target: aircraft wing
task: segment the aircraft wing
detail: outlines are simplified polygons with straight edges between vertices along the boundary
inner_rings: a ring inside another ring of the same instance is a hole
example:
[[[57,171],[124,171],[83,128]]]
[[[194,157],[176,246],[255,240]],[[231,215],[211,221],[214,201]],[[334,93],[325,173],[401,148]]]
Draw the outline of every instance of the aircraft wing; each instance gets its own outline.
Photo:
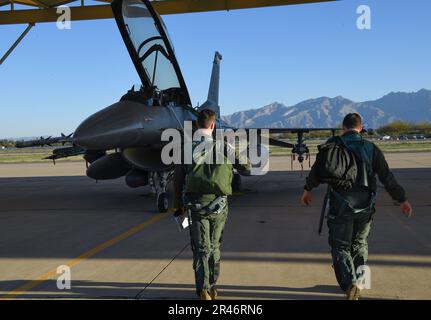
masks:
[[[277,139],[269,137],[268,142],[270,146],[274,146],[279,147],[290,149],[292,150],[292,155],[296,155],[298,160],[302,167],[304,160],[308,159],[310,162],[310,152],[308,147],[305,142],[307,140],[304,136],[304,134],[314,131],[330,131],[332,136],[335,136],[336,131],[342,130],[339,128],[308,128],[302,127],[304,128],[248,128],[244,130],[254,129],[255,130],[268,130],[270,134],[291,133],[296,134],[297,138],[296,143],[292,143]],[[311,161],[310,164],[311,167]],[[293,163],[292,166],[293,169]]]
[[[56,22],[60,16],[57,12],[57,7],[64,5],[70,6],[71,12],[71,20],[89,20],[113,18],[113,13],[109,4],[112,0],[96,0],[101,5],[83,5],[75,0],[0,0],[0,7],[9,5],[11,10],[0,10],[0,25],[5,24],[23,24],[47,22]],[[160,15],[214,11],[226,11],[240,9],[276,6],[338,1],[340,0],[161,0],[157,1],[151,1],[154,8]],[[35,9],[15,9],[15,5],[22,5],[30,7]]]
[[[269,130],[269,132],[273,134],[288,133],[294,133],[301,132],[306,133],[314,131],[334,131],[341,130],[341,128],[309,128],[303,127],[301,128],[247,128],[247,130],[251,129],[260,130]]]

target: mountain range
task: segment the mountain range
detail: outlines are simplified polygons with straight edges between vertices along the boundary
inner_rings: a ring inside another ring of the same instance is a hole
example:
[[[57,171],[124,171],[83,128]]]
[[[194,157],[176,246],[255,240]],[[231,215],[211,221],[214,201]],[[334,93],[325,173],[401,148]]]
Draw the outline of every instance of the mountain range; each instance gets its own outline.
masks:
[[[379,99],[362,102],[355,102],[341,96],[333,97],[335,98],[323,97],[306,100],[290,107],[282,103],[275,102],[261,108],[238,112],[221,117],[225,122],[234,127],[246,127],[250,128],[265,127],[269,128],[292,127],[335,127],[339,125],[346,114],[352,112],[357,112],[363,116],[365,127],[370,128],[376,128],[394,121],[399,120],[416,123],[427,121],[431,121],[431,90],[423,89],[416,92],[392,92]]]

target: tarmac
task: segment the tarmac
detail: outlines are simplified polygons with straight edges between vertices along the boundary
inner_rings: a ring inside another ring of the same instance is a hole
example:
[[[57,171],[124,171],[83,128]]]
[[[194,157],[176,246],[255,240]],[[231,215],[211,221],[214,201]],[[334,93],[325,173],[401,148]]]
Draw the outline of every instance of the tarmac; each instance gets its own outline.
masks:
[[[170,213],[160,215],[155,208],[155,197],[149,194],[149,188],[130,189],[122,179],[96,182],[86,177],[84,162],[58,162],[54,167],[51,162],[26,164],[0,164],[0,298],[11,299],[33,298],[98,299],[196,299],[188,231],[180,232]],[[297,164],[290,170],[290,156],[273,156],[270,161],[270,172],[264,176],[243,177],[243,192],[231,197],[229,216],[223,240],[221,274],[219,285],[220,299],[344,299],[343,294],[338,287],[332,270],[326,228],[320,237],[317,233],[319,215],[325,189],[322,185],[313,194],[313,204],[309,207],[302,207],[299,202],[307,172],[301,173]],[[370,238],[371,289],[364,292],[364,299],[431,299],[431,153],[388,153],[387,158],[399,181],[405,188],[414,207],[412,219],[406,218],[380,185],[376,213]],[[71,288],[60,290],[57,286],[62,271],[56,269],[64,264],[70,267]]]

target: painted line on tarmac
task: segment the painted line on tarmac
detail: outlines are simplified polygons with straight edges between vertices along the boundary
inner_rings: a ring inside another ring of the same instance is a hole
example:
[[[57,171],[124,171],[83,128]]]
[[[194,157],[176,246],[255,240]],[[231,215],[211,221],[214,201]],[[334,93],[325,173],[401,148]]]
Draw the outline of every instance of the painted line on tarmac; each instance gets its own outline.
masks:
[[[148,226],[164,218],[172,212],[167,212],[158,214],[150,219],[145,221],[141,224],[137,225],[115,237],[91,249],[66,263],[64,264],[71,268],[75,266],[84,260],[89,258],[106,249],[131,236],[135,234],[143,229]],[[0,298],[0,300],[9,300],[30,290],[42,283],[57,276],[57,268],[42,275],[7,293]]]

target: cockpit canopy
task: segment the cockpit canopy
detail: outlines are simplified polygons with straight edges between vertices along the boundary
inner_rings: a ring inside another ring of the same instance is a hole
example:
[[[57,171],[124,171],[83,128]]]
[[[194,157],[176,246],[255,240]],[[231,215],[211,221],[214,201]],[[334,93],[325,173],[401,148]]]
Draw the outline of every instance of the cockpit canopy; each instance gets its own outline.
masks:
[[[187,98],[189,105],[190,101],[185,84],[175,57],[173,48],[164,24],[161,18],[153,9],[149,1],[145,0],[115,0],[112,4],[115,17],[121,33],[140,77],[145,87],[154,87],[156,90],[163,91],[170,89],[180,89],[182,96]]]

